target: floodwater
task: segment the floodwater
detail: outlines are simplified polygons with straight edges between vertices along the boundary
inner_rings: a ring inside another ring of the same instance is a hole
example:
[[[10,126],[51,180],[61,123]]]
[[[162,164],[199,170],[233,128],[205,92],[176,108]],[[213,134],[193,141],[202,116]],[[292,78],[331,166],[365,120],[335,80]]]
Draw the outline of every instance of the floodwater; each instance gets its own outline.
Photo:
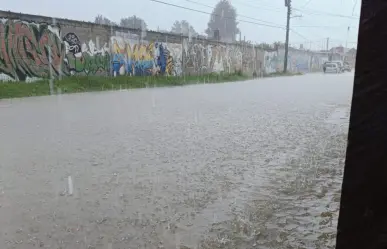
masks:
[[[348,119],[352,90],[353,74],[330,75],[310,74],[311,75],[265,79],[233,83],[78,94],[7,100],[0,101],[0,248],[106,249],[153,248],[334,248],[348,125]]]

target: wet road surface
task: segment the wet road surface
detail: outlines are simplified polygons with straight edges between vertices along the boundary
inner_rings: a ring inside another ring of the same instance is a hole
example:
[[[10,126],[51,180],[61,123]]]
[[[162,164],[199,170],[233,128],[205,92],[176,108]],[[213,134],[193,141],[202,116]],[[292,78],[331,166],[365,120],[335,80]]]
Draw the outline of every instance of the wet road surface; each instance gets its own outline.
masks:
[[[352,89],[353,74],[329,75],[311,74],[303,76],[275,78],[234,83],[65,95],[0,101],[0,248],[109,249],[148,248],[334,248],[339,201],[348,126],[348,119]]]

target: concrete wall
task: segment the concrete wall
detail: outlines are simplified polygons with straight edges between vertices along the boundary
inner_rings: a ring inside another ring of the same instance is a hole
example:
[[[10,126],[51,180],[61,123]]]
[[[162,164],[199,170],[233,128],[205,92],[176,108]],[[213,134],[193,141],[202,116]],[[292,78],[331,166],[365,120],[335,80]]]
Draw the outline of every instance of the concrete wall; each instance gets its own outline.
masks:
[[[289,49],[288,58],[288,72],[298,73],[299,72],[304,73],[322,71],[322,64],[326,61],[328,61],[328,56],[320,53],[302,50],[293,49]],[[284,65],[284,58],[285,52],[284,48],[280,48],[276,51],[266,51],[264,57],[264,69],[265,73],[270,73],[283,71]]]
[[[164,75],[201,74],[215,72],[225,72],[232,73],[239,70],[251,74],[255,70],[260,74],[264,66],[264,51],[252,46],[246,47],[239,44],[226,44],[208,40],[184,37],[177,35],[148,31],[144,34],[139,30],[134,30],[78,21],[0,11],[0,80],[25,81],[32,81],[39,78],[56,77],[60,75],[102,75],[106,76],[127,75],[151,75],[160,74]]]
[[[99,25],[94,23],[1,11],[0,12],[0,80],[13,81],[33,81],[40,78],[76,75],[101,75],[106,76],[129,75],[192,75],[203,74],[215,72],[226,72],[231,73],[241,70],[245,73],[252,74],[255,70],[258,75],[265,73],[271,73],[283,70],[284,49],[272,52],[265,51],[251,45],[227,44],[205,39],[183,37],[179,35],[149,31],[145,32],[115,26]],[[289,53],[289,72],[308,72],[320,70],[325,57],[319,54],[301,50],[291,49]]]

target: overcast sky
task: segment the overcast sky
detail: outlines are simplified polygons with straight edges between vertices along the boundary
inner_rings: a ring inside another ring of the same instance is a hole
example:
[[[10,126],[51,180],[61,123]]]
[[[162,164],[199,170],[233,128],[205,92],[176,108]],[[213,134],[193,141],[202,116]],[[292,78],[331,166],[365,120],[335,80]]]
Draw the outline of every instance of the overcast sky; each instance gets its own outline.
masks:
[[[4,10],[87,21],[93,21],[96,14],[102,14],[111,20],[119,23],[120,18],[135,15],[144,19],[148,25],[149,29],[155,30],[160,29],[169,30],[175,20],[188,20],[198,33],[204,33],[210,16],[206,14],[200,13],[146,0],[116,0],[112,1],[102,0],[91,0],[87,1],[73,0],[41,0],[37,1],[23,0],[9,0],[2,3],[0,7]],[[329,37],[329,47],[348,44],[349,48],[356,47],[361,0],[293,0],[292,4],[294,8],[293,13],[296,17],[291,19],[291,24],[290,43],[295,46],[302,44],[307,48],[318,49],[325,49]],[[284,27],[286,23],[286,9],[284,5],[284,0],[230,0],[231,4],[237,9],[238,19],[258,23],[265,23],[271,25]],[[271,43],[277,41],[284,41],[285,33],[283,29],[242,22],[238,25],[247,40],[260,43],[265,42]],[[212,9],[194,2],[214,6],[219,0],[159,0],[164,2],[211,13]],[[346,31],[350,27],[349,33]]]

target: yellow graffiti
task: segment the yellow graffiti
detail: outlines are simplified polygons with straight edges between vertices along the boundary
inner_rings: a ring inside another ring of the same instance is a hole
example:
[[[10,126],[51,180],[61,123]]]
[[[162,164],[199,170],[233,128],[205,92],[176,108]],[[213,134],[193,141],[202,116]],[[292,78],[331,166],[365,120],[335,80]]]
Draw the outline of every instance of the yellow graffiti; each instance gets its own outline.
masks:
[[[173,73],[174,63],[173,65],[173,60],[172,56],[168,56],[166,69],[166,73],[169,75],[172,75]]]
[[[126,49],[128,58],[130,58],[133,60],[152,60],[153,58],[153,54],[151,50],[152,46],[153,48],[153,43],[148,45],[138,44],[134,44],[132,48],[128,43]]]
[[[113,47],[113,53],[118,54],[122,53],[121,52],[121,50],[117,42],[117,40],[114,40]]]
[[[142,60],[149,61],[147,60],[152,60],[154,59],[153,55],[154,49],[154,43],[150,43],[149,45],[141,44],[135,44],[131,46],[129,43],[125,44],[125,48],[121,48],[116,40],[114,40],[113,47],[113,53],[118,54],[123,54],[127,55],[127,58],[130,59],[137,61]]]

